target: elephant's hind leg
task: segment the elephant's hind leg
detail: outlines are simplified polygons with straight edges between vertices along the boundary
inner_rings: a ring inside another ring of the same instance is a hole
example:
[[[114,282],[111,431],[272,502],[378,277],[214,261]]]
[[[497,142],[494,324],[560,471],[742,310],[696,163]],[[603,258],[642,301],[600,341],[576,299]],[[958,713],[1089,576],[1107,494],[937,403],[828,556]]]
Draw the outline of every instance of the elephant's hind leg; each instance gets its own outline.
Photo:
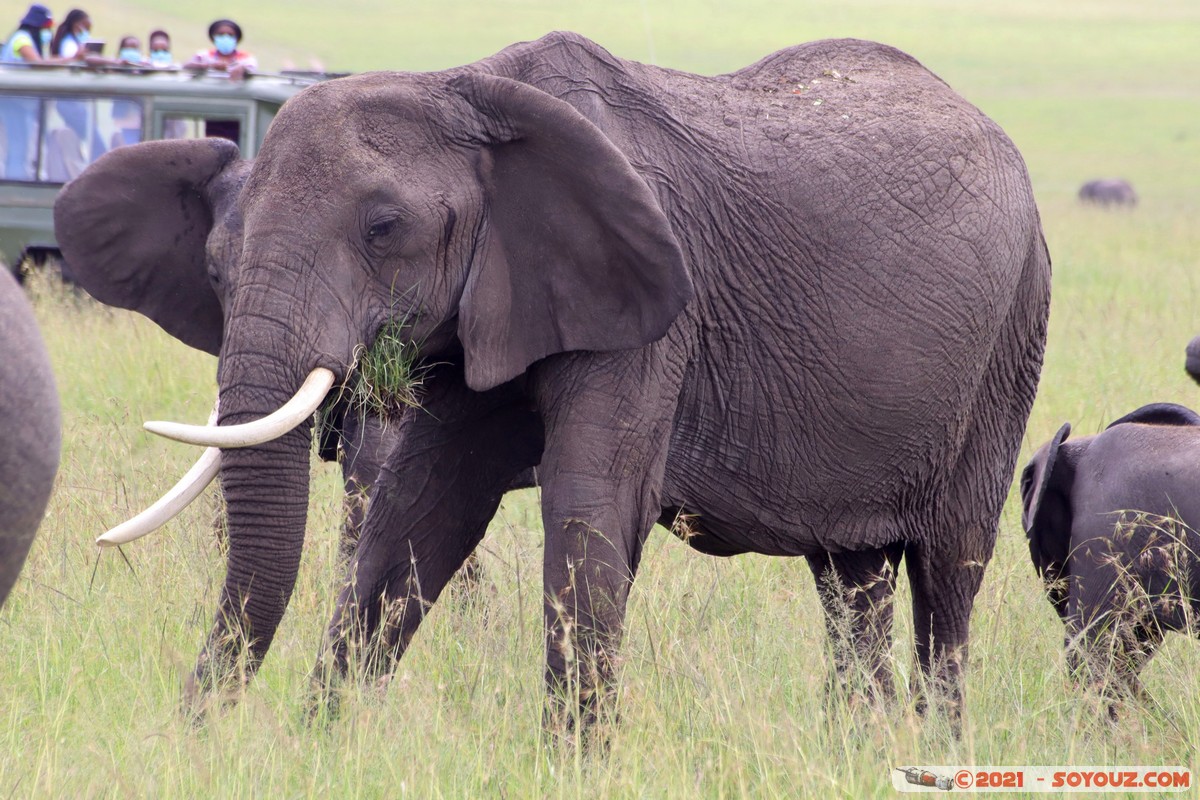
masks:
[[[912,687],[918,712],[924,713],[931,702],[945,707],[953,724],[957,725],[961,717],[963,700],[962,673],[967,660],[969,636],[968,626],[974,599],[982,582],[984,565],[947,557],[922,545],[913,545],[906,550],[906,564],[912,592],[916,659],[920,671],[913,674]]]
[[[863,698],[875,701],[887,701],[894,698],[895,690],[889,659],[893,614],[893,601],[897,571],[903,552],[903,543],[897,543],[886,547],[861,552],[823,553],[806,558],[816,578],[817,590],[823,606],[834,666],[829,691],[840,693],[853,703]]]
[[[994,549],[1000,517],[1012,481],[1024,431],[1036,392],[1044,348],[1050,291],[1048,255],[1036,230],[1030,234],[1026,259],[1007,318],[1002,324],[964,422],[961,450],[952,468],[937,485],[927,487],[927,506],[912,526],[915,535],[904,554],[912,591],[916,655],[920,670],[914,674],[918,710],[935,695],[946,702],[952,724],[957,728],[962,712],[963,690],[961,678],[966,661],[972,607]]]

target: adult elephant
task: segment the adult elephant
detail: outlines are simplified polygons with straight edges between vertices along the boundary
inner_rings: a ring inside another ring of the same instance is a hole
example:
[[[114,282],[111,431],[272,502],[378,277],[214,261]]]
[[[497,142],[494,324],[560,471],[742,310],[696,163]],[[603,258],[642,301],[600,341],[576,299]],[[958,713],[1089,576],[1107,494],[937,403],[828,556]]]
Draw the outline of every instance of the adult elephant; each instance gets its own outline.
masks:
[[[4,602],[16,581],[44,515],[58,467],[61,443],[60,409],[52,369],[31,308],[12,274],[7,269],[0,269],[0,406],[4,411],[0,449],[0,606]]]
[[[451,575],[477,545],[513,476],[537,464],[542,489],[547,677],[556,712],[590,721],[607,693],[629,591],[651,525],[687,514],[687,544],[715,556],[752,552],[808,557],[831,610],[847,586],[855,645],[877,661],[890,635],[890,599],[902,556],[912,583],[917,660],[957,698],[971,608],[988,560],[1040,369],[1048,314],[1050,265],[1024,163],[1002,130],[913,59],[888,46],[855,40],[824,41],[782,50],[739,72],[706,78],[618,59],[582,37],[557,33],[460,68],[434,73],[377,73],[322,83],[298,94],[280,110],[238,198],[240,261],[224,297],[219,428],[158,427],[180,438],[221,448],[231,541],[226,580],[212,632],[195,668],[192,692],[253,672],[267,651],[294,586],[302,548],[308,481],[308,430],[259,435],[256,421],[284,406],[303,383],[314,397],[346,377],[355,349],[398,320],[430,366],[421,412],[408,413],[374,489],[367,519],[329,630],[322,669],[346,670],[350,652],[367,653],[368,672],[390,670]],[[97,221],[104,198],[69,185],[55,207],[58,235],[70,259],[102,258],[121,266],[128,282],[161,280],[161,303],[202,298],[221,316],[200,256],[216,218],[208,193],[237,161],[229,142],[205,141],[129,148],[147,163],[126,194],[134,252]],[[90,168],[109,171],[116,153]]]

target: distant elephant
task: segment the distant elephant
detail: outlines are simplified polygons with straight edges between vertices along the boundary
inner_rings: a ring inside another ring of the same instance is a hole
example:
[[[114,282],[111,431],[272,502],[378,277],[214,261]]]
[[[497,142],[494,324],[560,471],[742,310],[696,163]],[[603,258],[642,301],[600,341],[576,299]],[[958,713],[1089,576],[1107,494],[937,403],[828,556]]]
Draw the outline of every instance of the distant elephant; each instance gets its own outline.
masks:
[[[1195,336],[1189,343],[1186,349],[1185,371],[1198,383],[1200,383],[1200,336]]]
[[[1024,524],[1035,569],[1046,583],[1049,598],[1065,624],[1070,663],[1093,682],[1122,694],[1140,694],[1137,675],[1168,631],[1196,630],[1194,615],[1200,611],[1200,447],[1200,415],[1179,405],[1161,403],[1144,406],[1112,423],[1104,432],[1067,441],[1072,426],[1065,423],[1051,441],[1041,447],[1023,470],[1020,483]]]
[[[1081,202],[1106,207],[1134,207],[1139,199],[1133,187],[1126,179],[1097,179],[1086,182],[1079,190],[1078,195]]]
[[[8,270],[0,269],[0,408],[4,409],[0,422],[0,606],[4,601],[15,583],[45,512],[59,464],[61,437],[59,400],[49,359],[31,308],[13,276]]]
[[[243,654],[251,674],[266,654],[294,586],[303,544],[311,435],[302,427],[265,442],[254,419],[304,403],[345,378],[355,349],[398,320],[429,366],[421,410],[408,412],[378,480],[316,673],[336,679],[359,651],[367,674],[389,672],[452,574],[476,548],[513,477],[537,465],[545,533],[544,584],[549,726],[592,721],[608,696],[630,588],[651,526],[662,520],[700,552],[722,556],[751,552],[809,558],[832,614],[843,593],[853,609],[851,643],[879,665],[889,639],[895,570],[903,556],[913,587],[917,661],[957,708],[970,611],[988,561],[1039,375],[1047,324],[1050,264],[1024,162],[1002,130],[911,57],[884,45],[849,39],[789,47],[735,73],[707,78],[618,59],[583,37],[558,32],[445,73],[373,73],[321,83],[292,97],[276,117],[237,200],[241,261],[228,275],[206,273],[204,252],[225,196],[212,193],[238,164],[236,147],[218,140],[132,145],[100,158],[56,203],[57,234],[70,262],[102,264],[117,285],[141,284],[164,308],[182,298],[226,320],[219,364],[220,427],[155,426],[169,435],[223,449],[221,475],[228,502],[231,548],[217,619],[188,689],[196,697],[233,679]]]

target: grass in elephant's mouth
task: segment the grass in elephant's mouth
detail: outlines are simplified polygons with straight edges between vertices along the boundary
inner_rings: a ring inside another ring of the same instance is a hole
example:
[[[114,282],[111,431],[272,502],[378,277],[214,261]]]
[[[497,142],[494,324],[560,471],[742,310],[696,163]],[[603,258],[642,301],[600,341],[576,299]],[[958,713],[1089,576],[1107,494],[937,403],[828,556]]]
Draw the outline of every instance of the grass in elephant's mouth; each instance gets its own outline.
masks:
[[[354,405],[386,417],[397,414],[406,407],[419,407],[418,395],[427,367],[419,362],[419,346],[403,337],[404,320],[388,322],[381,330],[371,347],[360,346],[357,350],[348,389],[350,402]]]

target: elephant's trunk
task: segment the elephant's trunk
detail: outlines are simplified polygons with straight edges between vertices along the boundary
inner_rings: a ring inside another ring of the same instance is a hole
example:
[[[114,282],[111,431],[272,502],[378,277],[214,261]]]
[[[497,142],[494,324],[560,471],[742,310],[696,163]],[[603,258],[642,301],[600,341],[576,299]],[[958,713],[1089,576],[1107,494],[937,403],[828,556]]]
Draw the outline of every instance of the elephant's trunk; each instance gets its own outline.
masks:
[[[228,569],[212,633],[197,665],[193,692],[215,689],[252,674],[268,650],[294,587],[302,554],[308,505],[311,428],[302,424],[274,440],[244,448],[224,450],[221,455],[221,481],[227,504],[229,540]],[[260,317],[251,333],[230,325],[219,368],[221,426],[237,425],[262,418],[284,405],[299,387],[306,371],[279,357],[288,350],[287,325],[264,323]]]
[[[1190,341],[1186,350],[1186,357],[1185,368],[1189,375],[1198,383],[1200,383],[1200,335]]]

